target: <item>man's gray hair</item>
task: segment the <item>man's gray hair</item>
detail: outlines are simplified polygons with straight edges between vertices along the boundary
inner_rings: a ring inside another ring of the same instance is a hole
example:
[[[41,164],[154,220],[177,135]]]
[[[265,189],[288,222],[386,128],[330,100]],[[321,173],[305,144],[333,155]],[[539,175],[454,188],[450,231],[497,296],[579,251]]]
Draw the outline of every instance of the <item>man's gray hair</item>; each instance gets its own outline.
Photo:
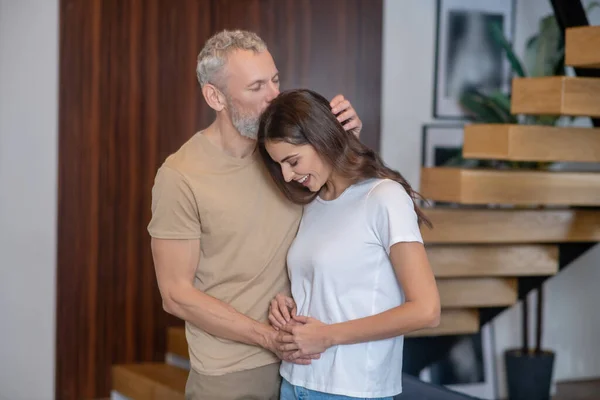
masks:
[[[227,60],[228,55],[235,50],[250,50],[257,53],[267,50],[266,44],[259,36],[252,32],[241,30],[227,31],[229,30],[223,30],[210,38],[198,56],[196,71],[198,80],[202,88],[207,83],[215,84],[220,77],[223,67]]]

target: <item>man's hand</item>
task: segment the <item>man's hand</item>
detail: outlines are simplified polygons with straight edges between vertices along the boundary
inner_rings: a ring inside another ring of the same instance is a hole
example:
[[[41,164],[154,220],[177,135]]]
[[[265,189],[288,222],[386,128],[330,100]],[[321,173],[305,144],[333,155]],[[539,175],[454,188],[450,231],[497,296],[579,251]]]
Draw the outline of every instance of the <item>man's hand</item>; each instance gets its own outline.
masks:
[[[359,118],[356,112],[349,101],[345,99],[342,94],[336,96],[331,100],[330,105],[332,109],[333,114],[337,116],[337,120],[341,123],[346,131],[351,131],[358,138],[362,129],[362,122]]]
[[[292,298],[279,293],[271,302],[268,318],[272,326],[277,330],[281,329],[285,325],[295,316],[297,311],[295,302]]]

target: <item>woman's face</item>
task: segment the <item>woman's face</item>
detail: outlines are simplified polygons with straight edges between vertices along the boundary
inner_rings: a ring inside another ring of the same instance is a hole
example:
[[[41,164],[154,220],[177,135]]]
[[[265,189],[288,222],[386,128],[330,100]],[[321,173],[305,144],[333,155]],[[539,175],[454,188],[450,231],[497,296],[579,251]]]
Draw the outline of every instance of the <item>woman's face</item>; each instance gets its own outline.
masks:
[[[271,158],[276,162],[280,164],[282,174],[286,182],[296,181],[306,187],[313,192],[318,192],[330,178],[331,172],[331,167],[326,163],[322,159],[311,145],[295,145],[282,141],[267,141],[265,147]]]

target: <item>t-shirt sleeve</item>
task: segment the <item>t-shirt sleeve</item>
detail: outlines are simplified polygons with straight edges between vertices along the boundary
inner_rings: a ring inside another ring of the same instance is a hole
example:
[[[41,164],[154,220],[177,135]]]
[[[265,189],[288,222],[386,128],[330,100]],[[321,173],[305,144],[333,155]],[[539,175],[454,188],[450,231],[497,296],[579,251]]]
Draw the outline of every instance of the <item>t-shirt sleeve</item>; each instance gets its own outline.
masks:
[[[152,206],[151,204],[152,217],[148,227],[148,231],[152,237],[162,239],[198,239],[201,235],[201,224],[197,204],[192,190],[184,176],[175,170],[163,165],[157,173],[152,191]]]
[[[412,199],[401,184],[391,180],[384,180],[372,189],[368,196],[366,205],[367,209],[368,222],[375,235],[388,254],[393,245],[400,242],[423,242],[418,223],[418,218],[414,208],[414,204]]]

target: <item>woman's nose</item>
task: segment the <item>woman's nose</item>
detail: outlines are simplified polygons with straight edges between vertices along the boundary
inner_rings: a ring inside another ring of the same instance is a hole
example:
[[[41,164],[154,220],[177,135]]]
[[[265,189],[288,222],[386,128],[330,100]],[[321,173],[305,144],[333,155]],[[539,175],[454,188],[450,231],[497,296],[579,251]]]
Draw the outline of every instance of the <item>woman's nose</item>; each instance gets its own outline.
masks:
[[[289,183],[293,178],[294,174],[292,170],[287,166],[283,165],[281,168],[282,171],[282,175],[285,181]]]

